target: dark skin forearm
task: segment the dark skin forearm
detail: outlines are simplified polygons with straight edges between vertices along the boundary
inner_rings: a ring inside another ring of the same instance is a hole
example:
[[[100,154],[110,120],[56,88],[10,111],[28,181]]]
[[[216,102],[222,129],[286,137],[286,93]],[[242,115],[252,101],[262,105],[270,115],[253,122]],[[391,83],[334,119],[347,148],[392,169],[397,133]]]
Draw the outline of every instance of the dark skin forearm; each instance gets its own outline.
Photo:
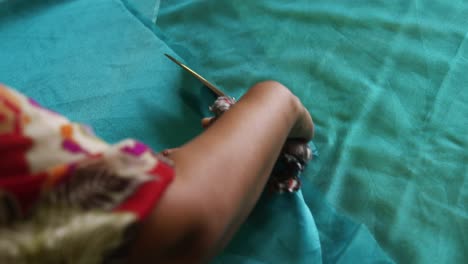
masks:
[[[312,122],[309,115],[302,106],[297,98],[281,85],[274,82],[264,82],[255,86],[235,105],[203,133],[171,154],[170,158],[175,162],[176,179],[166,193],[155,211],[143,228],[143,233],[134,249],[133,259],[157,259],[159,263],[165,261],[175,263],[178,258],[181,262],[188,263],[205,260],[226,243],[251,211],[262,192],[283,145],[288,137],[298,137],[308,140],[312,137]]]

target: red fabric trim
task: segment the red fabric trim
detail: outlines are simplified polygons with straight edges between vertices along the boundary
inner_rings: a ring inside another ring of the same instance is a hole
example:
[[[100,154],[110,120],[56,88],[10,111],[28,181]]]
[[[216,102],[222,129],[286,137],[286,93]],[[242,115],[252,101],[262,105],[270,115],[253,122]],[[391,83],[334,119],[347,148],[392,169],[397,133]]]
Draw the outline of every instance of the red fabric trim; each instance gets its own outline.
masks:
[[[156,178],[148,182],[144,183],[128,198],[124,201],[121,205],[114,209],[114,211],[128,211],[136,214],[139,220],[146,218],[161,198],[163,193],[167,187],[174,177],[174,169],[170,166],[162,161],[158,161],[158,163],[154,169],[148,173],[152,175]]]
[[[8,134],[6,135],[0,135],[0,178],[4,177],[8,177],[20,175],[25,175],[29,173],[29,166],[26,157],[26,153],[31,146],[32,148],[33,142],[30,138],[17,134]]]
[[[0,189],[4,190],[9,193],[13,195],[19,203],[22,211],[24,213],[35,203],[39,196],[41,192],[43,183],[47,177],[47,173],[40,173],[33,175],[25,175],[9,177],[0,178]]]

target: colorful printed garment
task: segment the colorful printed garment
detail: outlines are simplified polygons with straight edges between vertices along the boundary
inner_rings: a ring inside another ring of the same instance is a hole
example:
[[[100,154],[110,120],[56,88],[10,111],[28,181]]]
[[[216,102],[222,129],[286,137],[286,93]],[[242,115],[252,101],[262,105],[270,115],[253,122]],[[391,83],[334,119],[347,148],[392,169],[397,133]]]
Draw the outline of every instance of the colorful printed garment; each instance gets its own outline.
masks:
[[[0,84],[0,263],[99,263],[119,260],[134,234],[136,224],[147,216],[154,207],[173,178],[173,169],[170,162],[155,154],[143,144],[133,140],[126,140],[118,144],[111,146],[95,137],[88,127],[73,123],[61,116],[41,107],[34,101]]]

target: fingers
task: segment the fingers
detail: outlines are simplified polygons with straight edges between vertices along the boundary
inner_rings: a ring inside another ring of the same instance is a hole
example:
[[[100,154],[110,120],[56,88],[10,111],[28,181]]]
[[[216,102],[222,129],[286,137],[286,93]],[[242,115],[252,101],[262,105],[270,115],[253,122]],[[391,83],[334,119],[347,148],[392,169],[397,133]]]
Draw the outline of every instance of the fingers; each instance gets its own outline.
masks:
[[[202,126],[203,128],[207,128],[212,124],[214,123],[215,119],[214,117],[210,117],[206,118],[203,118],[201,121]]]
[[[203,118],[201,121],[202,127],[206,129],[207,128],[212,124],[215,122],[216,118],[214,117],[206,117],[208,118]],[[175,152],[180,148],[172,148],[170,149],[166,149],[158,154],[168,158]]]
[[[172,149],[167,149],[161,152],[160,154],[165,157],[170,157],[171,153],[172,154],[180,148],[170,148]]]

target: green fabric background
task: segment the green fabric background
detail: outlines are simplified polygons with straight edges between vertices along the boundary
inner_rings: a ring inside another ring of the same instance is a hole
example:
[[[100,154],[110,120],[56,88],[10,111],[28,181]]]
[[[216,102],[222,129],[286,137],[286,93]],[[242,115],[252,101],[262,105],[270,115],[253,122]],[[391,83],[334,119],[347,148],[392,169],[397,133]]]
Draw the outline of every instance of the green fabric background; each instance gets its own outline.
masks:
[[[18,89],[42,104],[66,115],[73,120],[90,124],[100,136],[112,142],[131,137],[141,140],[157,150],[182,144],[201,131],[199,121],[211,99],[196,80],[188,76],[161,54],[166,52],[179,55],[191,66],[233,96],[240,96],[255,82],[266,79],[280,80],[298,95],[312,114],[317,128],[315,142],[321,155],[306,170],[303,192],[293,195],[264,197],[228,248],[214,263],[361,263],[390,262],[379,245],[398,263],[461,263],[468,258],[468,207],[468,75],[468,3],[461,1],[272,1],[205,1],[101,0],[50,1],[2,0],[0,4],[0,81]]]
[[[187,61],[229,93],[238,94],[258,80],[273,79],[283,82],[299,96],[313,115],[317,130],[315,141],[321,155],[307,171],[306,176],[326,196],[326,200],[358,221],[366,224],[386,251],[399,263],[461,263],[468,259],[468,169],[468,3],[464,1],[368,1],[325,0],[277,1],[266,0],[262,1],[162,1],[157,23],[170,39],[173,47],[189,54]]]

